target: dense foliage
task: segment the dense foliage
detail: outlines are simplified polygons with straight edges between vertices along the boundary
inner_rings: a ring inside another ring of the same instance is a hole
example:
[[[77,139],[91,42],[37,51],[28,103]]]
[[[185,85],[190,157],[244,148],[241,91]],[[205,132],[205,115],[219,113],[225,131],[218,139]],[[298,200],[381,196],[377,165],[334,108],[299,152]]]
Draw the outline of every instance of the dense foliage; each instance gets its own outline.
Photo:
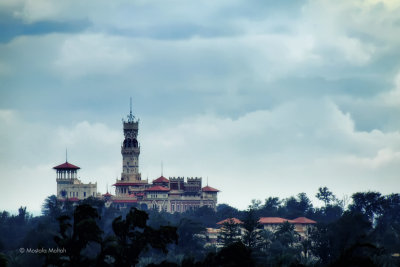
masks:
[[[321,187],[315,196],[324,203],[322,207],[314,207],[307,195],[303,193],[284,199],[269,196],[264,202],[253,200],[246,211],[240,211],[226,204],[219,204],[216,211],[205,207],[183,213],[172,214],[150,210],[144,211],[135,208],[120,210],[105,207],[103,201],[92,198],[81,201],[76,207],[69,202],[61,202],[54,196],[47,197],[43,205],[42,216],[33,217],[22,206],[16,215],[12,215],[5,211],[0,213],[0,266],[400,266],[400,194],[382,195],[377,192],[361,192],[353,194],[349,205],[346,205],[347,200],[339,200],[327,187]],[[291,223],[284,223],[274,232],[262,229],[257,221],[261,217],[280,217],[291,219],[302,216],[318,221],[317,225],[308,229],[306,238],[301,238]],[[216,222],[233,217],[241,220],[243,224],[226,223],[219,234],[220,248],[207,244],[206,227],[216,227]],[[60,249],[53,253],[48,251],[44,253],[43,249]]]

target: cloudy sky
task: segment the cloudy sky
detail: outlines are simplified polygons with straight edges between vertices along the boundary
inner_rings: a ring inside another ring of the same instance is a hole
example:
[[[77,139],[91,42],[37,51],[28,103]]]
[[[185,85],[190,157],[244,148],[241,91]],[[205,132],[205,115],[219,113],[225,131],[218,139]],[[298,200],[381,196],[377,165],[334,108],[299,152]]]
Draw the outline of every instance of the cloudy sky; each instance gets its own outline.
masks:
[[[37,214],[46,196],[56,193],[55,171],[51,168],[65,161],[65,149],[68,148],[68,161],[82,168],[79,175],[83,182],[97,181],[99,191],[104,193],[108,184],[110,188],[122,170],[120,146],[123,139],[121,119],[129,113],[129,97],[133,96],[133,113],[140,118],[139,140],[141,144],[140,167],[143,178],[155,179],[160,175],[160,164],[164,161],[164,176],[202,176],[212,186],[221,190],[219,202],[245,209],[252,199],[264,199],[269,196],[287,197],[305,191],[312,200],[319,186],[328,186],[339,198],[357,191],[375,190],[385,193],[400,192],[400,2],[395,0],[281,1],[216,0],[196,1],[122,1],[100,1],[0,0],[0,210],[16,210],[21,204]]]

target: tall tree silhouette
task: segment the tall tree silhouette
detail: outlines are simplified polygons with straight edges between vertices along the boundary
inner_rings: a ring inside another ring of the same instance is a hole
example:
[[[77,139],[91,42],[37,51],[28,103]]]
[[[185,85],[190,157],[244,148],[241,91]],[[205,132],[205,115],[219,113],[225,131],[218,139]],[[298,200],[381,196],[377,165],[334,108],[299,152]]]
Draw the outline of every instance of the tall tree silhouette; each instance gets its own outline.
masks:
[[[113,258],[115,266],[135,266],[139,261],[140,254],[146,250],[150,246],[155,249],[158,249],[165,253],[167,252],[167,244],[174,242],[177,243],[178,237],[175,227],[167,226],[162,226],[157,230],[147,226],[148,215],[146,212],[133,208],[127,214],[125,219],[122,219],[122,216],[117,217],[112,223],[112,227],[115,234],[115,241],[109,243],[105,250],[108,254],[108,256]]]
[[[89,266],[94,264],[94,259],[90,259],[85,255],[84,250],[88,245],[90,243],[95,243],[100,244],[102,240],[102,232],[98,226],[96,220],[99,218],[97,210],[86,204],[83,204],[76,207],[73,217],[73,223],[71,224],[71,218],[66,215],[61,216],[58,218],[60,229],[59,234],[54,239],[57,245],[61,249],[65,249],[65,253],[60,253],[50,254],[46,259],[46,265],[67,266]]]

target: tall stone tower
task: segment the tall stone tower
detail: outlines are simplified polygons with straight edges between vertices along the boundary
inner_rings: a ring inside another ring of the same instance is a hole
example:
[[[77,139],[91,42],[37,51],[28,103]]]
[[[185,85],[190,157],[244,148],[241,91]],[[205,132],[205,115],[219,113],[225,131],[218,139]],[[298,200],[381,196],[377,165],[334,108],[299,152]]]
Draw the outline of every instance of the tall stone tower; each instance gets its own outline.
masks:
[[[122,171],[120,180],[117,179],[115,184],[112,186],[116,186],[115,191],[116,195],[119,199],[114,201],[124,203],[130,203],[137,202],[137,200],[133,198],[137,192],[143,191],[148,182],[147,180],[142,180],[141,175],[139,171],[139,162],[140,146],[137,140],[139,124],[139,120],[135,118],[132,113],[132,99],[130,105],[130,112],[126,120],[122,119],[123,125],[124,140],[121,147],[122,161]]]
[[[141,180],[141,175],[139,172],[139,162],[140,146],[137,140],[138,132],[139,120],[135,118],[132,113],[132,100],[130,100],[130,112],[128,116],[127,115],[127,120],[123,120],[123,125],[124,139],[123,143],[121,147],[121,152],[123,160],[122,163],[123,163],[121,176],[121,180],[124,181],[136,182]]]

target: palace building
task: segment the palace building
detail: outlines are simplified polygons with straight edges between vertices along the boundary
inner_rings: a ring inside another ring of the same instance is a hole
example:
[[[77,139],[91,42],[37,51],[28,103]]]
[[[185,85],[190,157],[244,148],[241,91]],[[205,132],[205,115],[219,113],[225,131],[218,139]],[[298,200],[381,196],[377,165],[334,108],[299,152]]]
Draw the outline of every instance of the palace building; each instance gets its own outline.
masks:
[[[138,141],[139,121],[132,115],[132,106],[126,120],[122,120],[123,128],[124,140],[121,147],[122,161],[122,171],[120,179],[117,179],[113,186],[115,186],[115,196],[108,192],[102,196],[97,191],[97,184],[83,184],[77,177],[77,170],[81,168],[66,162],[55,167],[57,174],[57,197],[61,200],[77,201],[92,196],[104,198],[107,206],[114,206],[120,208],[124,208],[134,206],[144,210],[149,209],[153,209],[172,213],[177,212],[183,212],[205,206],[216,209],[218,190],[207,185],[203,187],[201,177],[190,178],[178,177],[173,177],[167,178],[162,175],[150,183],[146,180],[142,180],[139,165],[140,145]]]

